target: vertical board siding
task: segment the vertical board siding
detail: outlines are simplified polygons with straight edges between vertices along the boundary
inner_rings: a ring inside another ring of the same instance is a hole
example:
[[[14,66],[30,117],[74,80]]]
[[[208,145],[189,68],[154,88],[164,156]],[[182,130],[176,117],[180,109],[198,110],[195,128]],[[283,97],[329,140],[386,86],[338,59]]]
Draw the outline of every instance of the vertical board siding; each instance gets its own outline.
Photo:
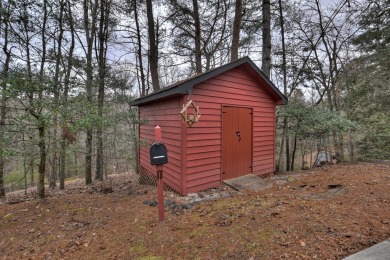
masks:
[[[253,174],[260,175],[274,172],[275,146],[275,109],[276,101],[246,72],[241,68],[236,68],[196,85],[193,90],[191,98],[200,109],[201,115],[200,121],[192,127],[187,129],[185,143],[186,141],[187,158],[186,162],[187,170],[186,176],[187,180],[187,192],[194,192],[217,186],[221,181],[221,167],[222,149],[221,145],[222,137],[222,106],[248,107],[253,109],[253,134],[252,157]]]
[[[168,148],[169,162],[164,168],[164,175],[166,183],[181,194],[191,193],[218,186],[221,181],[222,153],[222,107],[226,106],[252,108],[252,169],[253,173],[257,175],[272,173],[275,169],[275,106],[277,101],[265,90],[270,87],[259,85],[264,83],[254,79],[244,67],[239,67],[218,75],[194,86],[191,96],[177,97],[144,105],[139,107],[140,119],[146,119],[148,124],[139,126],[140,138],[147,145],[140,147],[140,166],[155,175],[155,167],[150,165],[149,146],[154,140],[154,126],[159,125],[162,129],[162,139]],[[184,105],[191,98],[200,109],[201,114],[200,121],[191,127],[186,126],[179,113]]]
[[[139,115],[141,120],[147,120],[147,125],[140,125],[140,141],[145,144],[140,149],[140,165],[149,172],[155,174],[155,167],[150,164],[149,146],[154,142],[154,129],[157,124],[162,128],[162,140],[166,145],[168,152],[168,164],[164,165],[164,179],[166,183],[175,190],[180,192],[182,188],[182,176],[181,163],[182,159],[181,154],[181,117],[179,113],[182,108],[181,99],[175,98],[139,107]]]

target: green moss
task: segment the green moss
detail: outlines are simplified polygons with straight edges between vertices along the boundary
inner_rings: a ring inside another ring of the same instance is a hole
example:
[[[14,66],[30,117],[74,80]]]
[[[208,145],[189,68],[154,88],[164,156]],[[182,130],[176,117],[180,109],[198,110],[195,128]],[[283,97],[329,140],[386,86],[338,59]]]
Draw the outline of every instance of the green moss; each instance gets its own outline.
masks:
[[[287,179],[288,182],[292,182],[296,181],[296,178],[292,177],[293,176],[288,176]]]
[[[139,220],[138,219],[136,227],[138,231],[142,232],[146,232],[147,228],[148,227],[150,227],[150,223],[148,226],[148,223],[146,220],[141,220],[143,219]]]
[[[273,238],[274,234],[274,232],[269,230],[263,230],[259,232],[258,232],[256,236],[256,239],[262,241],[267,241]]]
[[[245,247],[247,250],[251,250],[257,247],[258,245],[255,241],[254,243],[250,242],[252,243],[247,243],[245,246]]]
[[[242,201],[235,199],[229,198],[225,198],[227,199],[223,199],[215,201],[212,207],[214,211],[221,211],[238,207],[241,205]]]
[[[204,237],[210,233],[209,228],[204,226],[203,226],[201,227],[200,227],[194,230],[189,234],[189,238]]]
[[[9,220],[13,217],[13,213],[9,213],[7,214],[3,217],[5,220]]]
[[[94,211],[94,209],[90,207],[73,207],[75,206],[68,204],[66,204],[62,206],[62,208],[63,210],[77,213],[83,213],[87,212],[90,213]]]
[[[159,256],[143,256],[145,257],[138,258],[136,259],[143,260],[160,260],[165,259]]]
[[[139,239],[135,241],[134,240],[134,245],[130,247],[129,251],[131,252],[129,253],[141,255],[145,255],[145,254],[147,250],[144,244],[144,240],[143,239]]]

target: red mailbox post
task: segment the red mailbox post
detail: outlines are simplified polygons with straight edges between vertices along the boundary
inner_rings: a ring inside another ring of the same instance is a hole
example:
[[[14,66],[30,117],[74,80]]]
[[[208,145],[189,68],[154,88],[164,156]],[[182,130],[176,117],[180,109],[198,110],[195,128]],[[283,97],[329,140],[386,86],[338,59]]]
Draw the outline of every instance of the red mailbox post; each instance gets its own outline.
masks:
[[[159,224],[163,223],[164,219],[164,199],[163,184],[164,186],[163,179],[163,164],[157,164],[156,167],[157,181],[157,185],[158,193],[157,191],[158,199],[158,206]],[[158,125],[155,128],[155,144],[160,145],[162,145],[165,150],[165,154],[166,153],[166,149],[164,145],[164,144],[161,143],[161,129]],[[161,159],[161,157],[165,156],[167,157],[167,155],[157,155],[153,157],[152,152],[151,150],[151,159],[151,160],[156,159]],[[152,149],[153,145],[152,145],[151,149]],[[167,162],[167,158],[164,159],[166,159]],[[152,164],[154,164],[153,161]]]

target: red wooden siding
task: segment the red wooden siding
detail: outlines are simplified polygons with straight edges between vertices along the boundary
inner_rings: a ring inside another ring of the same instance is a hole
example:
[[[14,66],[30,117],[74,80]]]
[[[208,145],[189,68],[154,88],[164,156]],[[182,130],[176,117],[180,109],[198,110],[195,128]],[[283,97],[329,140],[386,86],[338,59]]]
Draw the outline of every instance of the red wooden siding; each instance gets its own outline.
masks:
[[[151,173],[155,174],[155,166],[150,165],[150,159],[149,150],[150,144],[154,142],[154,129],[157,124],[162,128],[162,140],[166,145],[168,152],[169,159],[168,160],[168,164],[164,165],[164,179],[166,183],[177,191],[182,192],[182,151],[181,142],[182,125],[181,117],[179,113],[182,108],[182,104],[181,99],[175,98],[164,101],[157,102],[139,107],[140,119],[146,119],[148,124],[140,126],[140,140],[147,140],[147,145],[140,148],[140,166],[141,166]]]
[[[194,87],[191,97],[200,108],[201,116],[200,121],[191,128],[187,128],[186,133],[186,147],[187,153],[186,163],[187,173],[186,192],[192,192],[201,190],[216,186],[221,182],[221,167],[222,113],[222,106],[247,107],[253,109],[253,156],[252,160],[253,164],[253,173],[257,175],[270,173],[274,171],[275,127],[275,100],[254,80],[242,68],[236,68],[199,84]]]

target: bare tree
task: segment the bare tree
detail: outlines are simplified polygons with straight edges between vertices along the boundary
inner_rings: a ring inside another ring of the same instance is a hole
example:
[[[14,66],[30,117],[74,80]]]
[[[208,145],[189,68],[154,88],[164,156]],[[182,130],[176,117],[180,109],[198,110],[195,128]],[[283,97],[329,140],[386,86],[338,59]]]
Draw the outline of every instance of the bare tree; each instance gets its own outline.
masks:
[[[73,56],[75,45],[75,33],[73,17],[72,8],[70,0],[67,1],[64,7],[66,9],[62,12],[65,12],[66,21],[68,22],[69,26],[70,35],[71,39],[69,49],[67,55],[67,61],[64,80],[64,88],[62,100],[62,109],[63,121],[62,128],[61,139],[60,162],[60,170],[59,175],[60,185],[60,189],[65,189],[65,180],[66,158],[66,149],[67,143],[71,134],[67,124],[69,114],[68,107],[68,98],[69,94],[70,82],[71,73],[73,65]]]
[[[107,43],[109,34],[110,12],[111,6],[111,0],[100,0],[100,16],[98,36],[98,47],[99,51],[98,56],[98,71],[99,75],[98,90],[98,114],[99,118],[103,119],[103,111],[105,91],[105,79],[107,71],[107,53],[108,47]],[[97,128],[97,149],[96,168],[96,172],[95,179],[103,180],[103,172],[104,168],[103,159],[103,125],[99,124]]]
[[[262,0],[263,4],[262,9],[262,28],[263,28],[262,32],[263,32],[262,36],[263,40],[262,49],[262,70],[267,77],[270,78],[271,62],[271,46],[272,48],[271,41],[271,5],[270,0]]]
[[[45,68],[47,52],[47,35],[48,7],[47,0],[43,0],[43,5],[32,6],[37,3],[25,2],[20,5],[17,4],[13,7],[18,10],[18,14],[22,21],[21,23],[17,23],[12,26],[12,33],[16,38],[20,47],[25,51],[26,55],[27,77],[23,76],[26,74],[22,69],[22,75],[16,77],[16,83],[14,88],[22,94],[19,97],[20,104],[24,107],[24,111],[28,113],[35,120],[35,126],[38,131],[38,139],[39,159],[38,170],[39,176],[37,185],[38,197],[41,199],[45,198],[45,179],[47,148],[47,129],[48,131],[47,109],[45,105],[45,94],[48,90],[45,74]],[[32,67],[31,51],[38,49],[32,47],[31,42],[34,35],[40,44],[39,54],[35,60],[39,65],[39,69],[35,69],[33,74]],[[32,17],[33,7],[37,7],[38,12],[34,13],[36,17]],[[43,19],[38,21],[38,19]]]
[[[227,43],[229,37],[226,32],[229,6],[226,0],[220,0],[212,2],[206,1],[193,1],[192,6],[187,3],[182,3],[176,0],[171,0],[172,6],[170,20],[174,26],[172,31],[174,39],[174,43],[175,49],[174,54],[186,59],[191,62],[192,72],[201,73],[204,67],[207,71],[216,64],[211,64],[213,60],[215,61],[215,54],[223,49],[228,50]],[[206,62],[205,66],[201,63],[205,60]],[[202,9],[200,9],[199,3],[201,3]]]
[[[231,61],[237,60],[238,58],[238,54],[240,35],[241,26],[242,14],[242,0],[236,0],[235,7],[235,14],[233,26],[233,31],[231,49]]]
[[[160,88],[158,72],[158,47],[156,39],[155,26],[154,19],[153,15],[152,0],[146,0],[147,10],[148,25],[149,47],[149,61],[151,74],[153,89],[154,91],[158,91]]]
[[[140,28],[138,14],[137,1],[133,0],[132,7],[133,5],[134,16],[136,28],[137,48],[137,58],[139,66],[141,88],[140,95],[144,97],[147,93],[145,81],[144,68],[143,62],[142,47],[141,33]]]
[[[1,80],[0,85],[2,89],[0,113],[0,197],[5,197],[4,179],[5,157],[5,126],[7,114],[7,83],[6,81],[8,77],[10,67],[11,53],[11,49],[8,45],[9,37],[9,26],[10,8],[10,4],[3,6],[3,1],[0,1],[0,31],[3,35],[3,40],[4,40],[2,49],[5,55],[5,61],[4,59],[3,69],[1,73]]]
[[[88,0],[83,0],[84,22],[84,27],[87,44],[86,57],[86,91],[87,95],[88,107],[91,108],[93,104],[93,62],[92,64],[93,56],[93,49],[94,41],[96,33],[96,22],[97,16],[98,0],[96,0],[92,3]],[[88,126],[86,133],[86,141],[85,148],[86,146],[85,161],[85,181],[87,185],[92,183],[92,151],[93,131],[92,126]]]
[[[201,31],[199,15],[199,11],[198,2],[197,0],[192,0],[193,6],[193,15],[195,31],[194,40],[195,38],[195,59],[196,69],[196,73],[202,73],[201,55],[202,57],[201,49]]]
[[[286,57],[285,34],[284,19],[282,1],[280,0],[278,1],[279,7],[279,14],[282,46],[282,62],[283,84],[283,88],[284,94],[287,98],[288,95],[287,80],[287,66]],[[286,154],[285,152],[286,158],[286,171],[290,171],[291,170],[290,163],[290,149],[289,145],[290,141],[288,135],[288,120],[286,116],[283,119],[283,131],[281,139],[280,151],[279,155],[279,159],[277,165],[280,170],[280,166],[282,155],[284,143],[284,141],[286,146],[285,148]]]
[[[345,21],[341,23],[337,21],[338,17],[343,14],[343,8],[348,4],[345,2],[337,5],[330,15],[324,13],[318,0],[316,0],[314,6],[309,4],[305,6],[308,12],[312,12],[318,20],[311,22],[312,26],[306,26],[301,22],[296,22],[303,36],[303,40],[310,51],[304,64],[308,66],[306,70],[308,77],[312,78],[317,85],[316,89],[318,93],[319,98],[315,104],[320,104],[325,96],[330,111],[334,112],[340,116],[340,109],[338,92],[337,88],[338,86],[337,82],[341,67],[337,65],[341,59],[340,54],[348,43],[355,30],[345,34],[345,28],[348,24],[346,21],[350,20],[354,13],[348,13],[344,18]],[[343,138],[342,134],[333,130],[332,136],[335,153],[338,160],[343,160],[344,157]]]
[[[203,35],[205,36],[201,38],[202,47],[201,54],[203,54],[206,60],[206,71],[209,71],[211,68],[211,59],[214,58],[215,53],[220,49],[227,37],[225,33],[227,25],[227,13],[228,7],[226,1],[222,0],[223,1],[218,1],[213,4],[215,11],[214,17],[211,18],[212,23],[209,23],[209,28],[204,31]]]
[[[57,49],[56,53],[55,62],[54,85],[54,98],[53,102],[55,107],[59,107],[60,83],[60,72],[62,53],[63,44],[62,44],[64,32],[63,23],[65,4],[66,4],[64,0],[61,0],[57,3],[59,4],[58,17],[57,21],[58,27],[59,32],[56,38],[57,44],[54,44],[54,46],[57,45]],[[54,109],[53,114],[53,129],[52,142],[51,149],[52,147],[51,163],[51,167],[49,187],[52,188],[56,187],[58,158],[57,152],[58,148],[57,141],[58,143],[58,111]]]
[[[39,110],[31,109],[30,113],[36,118],[38,127],[39,137],[39,143],[38,143],[40,154],[39,170],[38,195],[41,199],[45,198],[45,181],[46,159],[47,152],[46,149],[46,140],[47,124],[43,114],[43,106],[37,109]],[[42,25],[41,34],[42,47],[41,54],[42,54],[40,68],[39,77],[42,83],[44,77],[44,72],[46,57],[46,41],[47,43],[46,34],[46,27],[48,16],[47,4],[47,0],[43,0],[43,21]],[[43,100],[43,89],[44,88],[40,87],[38,93],[38,100],[40,104]]]

